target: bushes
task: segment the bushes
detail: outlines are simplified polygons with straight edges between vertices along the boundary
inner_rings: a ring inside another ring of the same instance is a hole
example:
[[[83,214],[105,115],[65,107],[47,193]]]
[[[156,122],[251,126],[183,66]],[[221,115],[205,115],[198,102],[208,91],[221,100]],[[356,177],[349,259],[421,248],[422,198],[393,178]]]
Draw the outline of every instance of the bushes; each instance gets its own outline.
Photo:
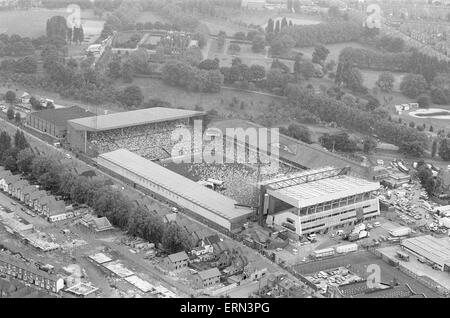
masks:
[[[224,78],[219,70],[202,70],[181,62],[173,61],[174,62],[169,62],[164,65],[161,70],[163,79],[167,84],[184,88],[191,91],[208,92],[219,92]]]
[[[427,91],[428,84],[423,76],[418,74],[407,74],[403,79],[400,85],[400,89],[403,94],[411,98],[415,98],[424,93]]]

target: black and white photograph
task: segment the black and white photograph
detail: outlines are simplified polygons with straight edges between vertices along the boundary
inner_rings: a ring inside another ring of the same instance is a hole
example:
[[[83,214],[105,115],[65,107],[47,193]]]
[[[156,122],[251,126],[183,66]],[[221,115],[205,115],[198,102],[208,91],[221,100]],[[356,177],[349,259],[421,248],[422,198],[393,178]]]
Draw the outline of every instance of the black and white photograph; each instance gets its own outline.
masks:
[[[351,299],[450,299],[450,0],[0,0],[0,298],[53,298],[53,303],[80,301],[80,308],[92,300],[119,299],[143,304],[150,315],[157,308],[179,315],[187,313],[211,317],[238,313],[277,314],[311,304],[316,311],[327,302],[355,302]],[[374,304],[364,310],[382,310]]]

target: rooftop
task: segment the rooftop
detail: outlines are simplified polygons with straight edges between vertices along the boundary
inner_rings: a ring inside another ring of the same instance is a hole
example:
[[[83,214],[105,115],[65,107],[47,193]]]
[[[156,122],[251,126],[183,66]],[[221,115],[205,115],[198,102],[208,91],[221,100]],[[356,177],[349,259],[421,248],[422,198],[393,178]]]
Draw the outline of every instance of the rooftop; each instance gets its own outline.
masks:
[[[445,264],[450,267],[450,238],[436,238],[432,236],[428,235],[422,236],[406,239],[401,242],[402,246],[413,251],[418,254],[440,265]]]
[[[213,277],[221,276],[221,274],[218,268],[212,268],[210,269],[198,272],[198,274],[202,280],[206,280]]]
[[[188,260],[189,258],[185,251],[181,251],[183,252],[180,252],[168,255],[169,260],[174,263],[175,262],[183,261],[184,260]]]
[[[278,149],[280,159],[294,163],[309,169],[315,169],[327,166],[333,166],[341,168],[350,167],[353,173],[364,177],[368,175],[369,169],[365,166],[358,162],[342,157],[337,154],[328,151],[317,144],[309,144],[282,134],[279,134],[279,143],[272,146],[279,148]],[[218,128],[220,130],[224,133],[227,128],[240,128],[244,129],[253,128],[261,128],[262,126],[252,122],[236,119],[226,120],[211,124],[210,127]],[[268,130],[267,135],[268,144],[267,148],[270,149],[271,143],[271,137],[270,130]]]
[[[296,207],[304,207],[313,205],[328,201],[335,200],[349,196],[378,190],[380,187],[379,183],[367,181],[363,179],[348,175],[344,175],[337,173],[333,173],[333,168],[325,168],[318,170],[309,170],[305,172],[298,173],[288,177],[270,180],[266,182],[267,186],[267,192],[273,196]]]
[[[253,212],[249,209],[236,207],[237,201],[220,194],[174,172],[129,151],[124,149],[120,149],[108,153],[102,154],[99,157],[128,170],[183,197],[203,207],[225,219],[230,220],[248,216]]]
[[[72,107],[53,109],[48,109],[36,112],[31,113],[30,115],[44,120],[52,123],[56,126],[65,126],[68,120],[70,120],[85,117],[89,117],[95,114],[90,112],[82,108],[77,106],[72,106]]]
[[[205,112],[180,109],[157,107],[144,109],[97,116],[88,117],[70,120],[69,122],[76,130],[98,131],[109,130],[135,126],[175,120],[204,115]]]

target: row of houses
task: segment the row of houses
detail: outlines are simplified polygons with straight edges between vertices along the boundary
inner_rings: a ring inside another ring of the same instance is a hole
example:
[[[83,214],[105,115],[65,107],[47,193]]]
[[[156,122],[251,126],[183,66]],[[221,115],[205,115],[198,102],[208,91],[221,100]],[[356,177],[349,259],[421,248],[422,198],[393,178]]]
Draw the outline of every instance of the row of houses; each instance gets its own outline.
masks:
[[[63,200],[57,200],[53,195],[49,195],[46,191],[42,190],[36,185],[30,185],[27,180],[23,179],[21,175],[13,175],[10,170],[5,170],[4,167],[0,167],[0,189],[6,193],[17,199],[47,219],[51,222],[55,222],[74,217],[74,213],[73,209],[68,209]]]
[[[64,283],[63,279],[55,275],[39,270],[28,265],[8,255],[0,254],[0,273],[1,273],[25,282],[39,287],[51,292],[57,293],[64,287]]]

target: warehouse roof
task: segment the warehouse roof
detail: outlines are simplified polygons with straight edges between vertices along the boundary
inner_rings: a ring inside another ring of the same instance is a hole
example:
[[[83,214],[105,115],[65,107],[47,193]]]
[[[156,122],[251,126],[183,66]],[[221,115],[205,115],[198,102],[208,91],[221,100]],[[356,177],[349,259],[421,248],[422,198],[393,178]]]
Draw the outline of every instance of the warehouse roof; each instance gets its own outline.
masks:
[[[214,277],[221,276],[221,274],[217,267],[213,268],[198,272],[198,274],[202,280],[206,280]]]
[[[341,168],[349,166],[354,173],[364,177],[368,176],[369,170],[367,166],[365,166],[358,162],[342,157],[337,154],[330,152],[319,145],[315,144],[309,144],[282,134],[279,134],[279,140],[278,144],[274,144],[278,149],[280,159],[294,163],[309,169],[315,169],[327,166],[333,166]],[[260,128],[264,127],[255,123],[243,120],[234,119],[217,122],[210,125],[211,128],[218,128],[224,135],[227,128],[240,128],[244,129],[253,128]],[[268,129],[267,137],[268,143],[268,149],[270,149],[271,143],[271,133]]]
[[[183,252],[180,252],[168,255],[169,260],[173,263],[181,261],[188,260],[189,258],[185,251],[181,251]]]
[[[359,178],[348,175],[341,175],[338,170],[331,168],[324,168],[316,170],[310,170],[295,174],[291,176],[277,179],[275,183],[268,181],[265,182],[268,186],[267,192],[271,195],[296,207],[304,207],[313,205],[328,201],[336,200],[345,197],[377,190],[381,187],[378,182],[372,182]]]
[[[450,267],[450,239],[446,238],[436,238],[430,235],[427,235],[406,239],[401,242],[402,246],[416,253],[441,266],[445,264]]]
[[[116,165],[118,165],[140,176],[185,198],[223,218],[229,220],[242,217],[251,214],[251,209],[236,207],[237,201],[220,194],[176,173],[140,156],[133,153],[125,149],[119,149],[108,153],[101,154],[99,157],[104,159]]]
[[[81,130],[96,131],[109,130],[128,127],[167,121],[171,121],[181,119],[204,115],[205,112],[180,109],[157,107],[152,108],[124,112],[120,112],[111,114],[75,119],[69,121],[72,126],[76,129]]]
[[[95,114],[90,112],[82,108],[77,106],[68,107],[55,109],[48,109],[36,112],[31,113],[30,115],[44,120],[52,123],[56,126],[65,126],[68,120],[70,120],[85,117],[89,117]]]

